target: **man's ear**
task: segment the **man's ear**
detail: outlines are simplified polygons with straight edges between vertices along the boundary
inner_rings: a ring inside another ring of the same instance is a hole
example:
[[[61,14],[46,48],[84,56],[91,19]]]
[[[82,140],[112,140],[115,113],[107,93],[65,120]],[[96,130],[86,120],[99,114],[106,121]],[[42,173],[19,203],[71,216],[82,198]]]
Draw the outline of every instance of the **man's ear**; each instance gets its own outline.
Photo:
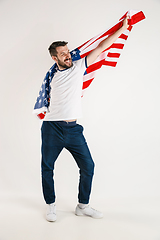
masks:
[[[57,64],[57,57],[56,56],[52,56],[52,58]]]

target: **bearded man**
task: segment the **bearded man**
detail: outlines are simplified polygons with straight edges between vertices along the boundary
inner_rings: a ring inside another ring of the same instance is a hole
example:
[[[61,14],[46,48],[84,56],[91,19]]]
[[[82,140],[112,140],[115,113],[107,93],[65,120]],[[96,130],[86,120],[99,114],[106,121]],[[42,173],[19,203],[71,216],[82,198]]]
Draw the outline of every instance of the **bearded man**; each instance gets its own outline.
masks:
[[[100,43],[88,56],[77,61],[72,62],[71,55],[67,46],[67,42],[62,41],[54,42],[50,45],[49,50],[51,57],[56,63],[58,68],[51,82],[51,94],[49,111],[44,118],[41,130],[42,134],[42,185],[44,198],[47,205],[46,219],[51,222],[56,221],[56,209],[55,198],[56,200],[54,185],[53,171],[55,162],[63,148],[65,148],[71,153],[77,164],[80,171],[80,175],[78,199],[78,205],[76,206],[75,213],[78,217],[83,215],[95,218],[102,218],[103,214],[89,206],[89,202],[94,171],[94,163],[86,141],[83,134],[83,127],[77,123],[77,119],[82,118],[81,100],[83,76],[88,66],[90,66],[104,50],[111,46],[116,40],[128,27],[128,18],[126,17],[123,22],[123,26],[114,33]]]

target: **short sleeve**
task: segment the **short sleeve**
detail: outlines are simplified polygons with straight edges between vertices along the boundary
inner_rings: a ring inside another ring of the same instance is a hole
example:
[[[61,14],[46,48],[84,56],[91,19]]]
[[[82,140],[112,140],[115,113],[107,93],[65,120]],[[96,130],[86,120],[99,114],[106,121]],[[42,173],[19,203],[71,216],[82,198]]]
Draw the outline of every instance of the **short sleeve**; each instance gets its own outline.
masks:
[[[78,67],[78,68],[84,72],[86,71],[87,67],[87,57],[85,57],[83,58],[78,60],[73,63]]]

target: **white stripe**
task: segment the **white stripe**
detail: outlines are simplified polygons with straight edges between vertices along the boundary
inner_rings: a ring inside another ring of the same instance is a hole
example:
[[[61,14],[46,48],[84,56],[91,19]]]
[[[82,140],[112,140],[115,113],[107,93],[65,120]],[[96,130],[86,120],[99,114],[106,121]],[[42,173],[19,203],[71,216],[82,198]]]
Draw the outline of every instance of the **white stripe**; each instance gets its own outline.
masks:
[[[92,43],[90,42],[88,43],[78,50],[82,51],[81,52],[80,54],[82,55],[96,48],[97,47],[99,43],[108,37],[108,35],[104,37],[91,44]],[[120,38],[119,38],[114,42],[116,43],[120,43],[125,44],[125,41],[127,40]],[[123,34],[127,36],[129,35],[130,31],[126,30]],[[90,43],[91,45],[89,46]]]
[[[113,26],[107,29],[96,36],[91,39],[90,40],[90,41],[83,46],[82,47],[81,49],[80,47],[80,51],[82,51],[95,41],[97,39],[105,33],[116,25],[118,25],[116,24],[120,22],[123,20],[119,21]],[[104,39],[108,37],[106,36],[105,36]],[[102,41],[101,38],[100,40]]]
[[[115,25],[110,28],[107,29],[96,36],[91,39],[90,40],[89,42],[82,46],[82,47],[78,50],[83,51],[87,48],[89,48],[87,47],[91,44],[97,39],[109,30],[117,24],[117,22]],[[129,30],[126,30],[122,33],[128,36],[130,32]],[[104,39],[108,37],[108,35],[100,39],[101,42],[103,38]],[[122,21],[123,20],[119,21],[118,23]],[[97,41],[99,41],[98,39]]]
[[[118,56],[118,58],[106,57],[106,59],[104,60],[112,62],[117,62],[119,58]]]
[[[81,51],[86,50],[84,49],[89,48],[87,47],[91,44],[97,39],[109,30],[116,25],[115,23],[115,25],[110,28],[109,28],[96,36],[94,38],[90,39],[91,40],[79,49]],[[102,39],[104,39],[108,37],[108,35],[107,35],[102,38],[96,41],[100,41],[101,43]]]
[[[126,40],[124,39],[119,38],[113,43],[116,43],[125,44]]]
[[[83,76],[83,82],[90,80],[95,77],[95,75],[98,70],[96,70]]]
[[[108,29],[104,31],[91,39],[90,40],[90,41],[83,46],[81,46],[83,47],[78,50],[82,51],[95,41],[97,39],[101,36],[106,32],[110,29]],[[106,35],[106,37],[107,37],[107,36]]]
[[[85,96],[84,95],[85,90],[82,90],[82,96],[81,97]]]
[[[123,49],[110,48],[108,51],[108,52],[113,53],[117,53],[121,54],[121,53]]]
[[[33,114],[39,114],[46,111],[47,112],[48,112],[48,108],[47,107],[44,107],[36,109],[33,110]]]
[[[84,49],[82,48],[80,49],[81,53],[80,52],[81,55],[86,53],[96,48],[99,44],[99,43],[108,37],[108,35],[104,37],[91,44],[91,45]]]
[[[129,10],[127,15],[130,17],[131,17],[141,11],[135,10]]]
[[[130,32],[127,28],[123,33],[124,35],[128,36]]]
[[[93,64],[98,62],[106,58],[106,57],[108,53],[108,51],[104,51],[106,52],[101,53],[97,59],[93,62]]]

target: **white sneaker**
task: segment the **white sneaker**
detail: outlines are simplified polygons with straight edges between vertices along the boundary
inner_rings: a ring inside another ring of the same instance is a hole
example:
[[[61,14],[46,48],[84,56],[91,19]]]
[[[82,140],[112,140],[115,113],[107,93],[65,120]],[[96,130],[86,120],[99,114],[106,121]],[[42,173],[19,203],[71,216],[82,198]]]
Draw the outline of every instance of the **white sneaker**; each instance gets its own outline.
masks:
[[[85,215],[95,218],[99,219],[97,218],[103,218],[103,213],[100,212],[92,208],[88,205],[84,208],[81,208],[77,205],[75,212],[75,213],[77,216],[81,216]]]
[[[52,222],[56,221],[56,207],[55,203],[51,203],[53,204],[47,204],[46,219],[48,221]]]

